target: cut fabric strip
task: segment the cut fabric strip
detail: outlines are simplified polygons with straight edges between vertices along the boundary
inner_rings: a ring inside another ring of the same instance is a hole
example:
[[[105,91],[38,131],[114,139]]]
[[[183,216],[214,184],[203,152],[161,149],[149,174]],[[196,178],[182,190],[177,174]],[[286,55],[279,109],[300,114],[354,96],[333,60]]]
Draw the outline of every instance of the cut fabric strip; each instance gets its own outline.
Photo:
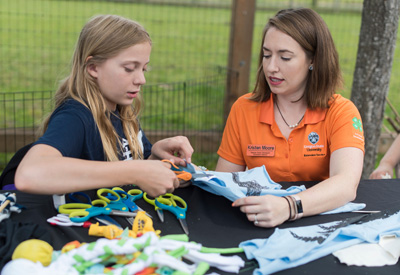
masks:
[[[260,267],[254,271],[254,275],[268,274],[305,264],[314,260],[330,254],[341,249],[365,242],[366,243],[378,243],[381,235],[391,235],[400,236],[400,210],[392,210],[379,213],[359,216],[354,218],[338,221],[317,225],[284,229],[277,228],[269,238],[263,239],[255,239],[243,242],[239,246],[243,248],[248,259],[256,259]]]
[[[148,232],[137,238],[133,238],[122,235],[120,239],[109,240],[104,238],[100,239],[95,242],[87,244],[83,244],[77,247],[59,255],[49,266],[44,267],[39,263],[35,263],[22,259],[14,260],[8,263],[2,271],[2,275],[25,274],[104,274],[104,267],[113,264],[112,269],[112,274],[116,275],[121,274],[136,274],[149,267],[155,265],[176,271],[183,274],[201,274],[195,272],[200,272],[205,273],[204,268],[212,266],[218,269],[230,272],[238,272],[240,268],[244,266],[244,262],[239,256],[222,256],[216,253],[210,255],[200,252],[202,246],[196,243],[171,239],[164,237],[160,239],[154,232]],[[123,264],[116,262],[117,258],[125,257]],[[191,264],[186,262],[180,258],[188,256],[187,260],[193,260]]]

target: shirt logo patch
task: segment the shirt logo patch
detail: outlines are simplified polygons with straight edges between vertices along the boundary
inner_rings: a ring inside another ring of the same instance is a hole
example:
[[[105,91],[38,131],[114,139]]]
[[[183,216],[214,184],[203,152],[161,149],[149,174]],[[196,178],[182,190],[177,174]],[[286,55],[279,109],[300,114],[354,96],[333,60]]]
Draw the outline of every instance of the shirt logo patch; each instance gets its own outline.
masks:
[[[356,117],[355,116],[352,120],[353,122],[353,126],[355,129],[361,131],[359,132],[363,132],[363,130],[361,120]]]
[[[320,138],[319,134],[315,132],[311,132],[308,136],[308,141],[312,144],[305,144],[303,149],[303,153],[304,157],[325,157],[326,155],[326,149],[324,144],[317,144],[320,140]],[[323,139],[322,142],[323,143]]]
[[[247,147],[247,156],[262,157],[273,157],[275,154],[275,145],[264,145],[252,144],[248,144]]]
[[[312,132],[308,135],[308,139],[311,144],[316,144],[319,140],[319,135],[317,133],[313,132]]]

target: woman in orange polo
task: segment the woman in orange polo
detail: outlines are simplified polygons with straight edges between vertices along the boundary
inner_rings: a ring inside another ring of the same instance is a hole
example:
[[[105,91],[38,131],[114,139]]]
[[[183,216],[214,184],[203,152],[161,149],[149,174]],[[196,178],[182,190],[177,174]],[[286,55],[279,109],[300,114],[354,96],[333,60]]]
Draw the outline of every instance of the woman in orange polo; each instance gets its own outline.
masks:
[[[218,152],[220,157],[215,171],[236,172],[264,165],[272,180],[277,182],[320,181],[316,185],[294,196],[282,197],[267,195],[259,197],[247,197],[236,200],[232,205],[240,208],[247,216],[250,221],[261,227],[274,227],[286,221],[317,214],[339,207],[350,201],[354,200],[362,171],[364,152],[364,137],[360,114],[353,103],[335,92],[341,87],[342,81],[337,52],[329,30],[322,18],[310,8],[282,10],[269,20],[264,29],[256,84],[253,92],[240,97],[232,107]]]

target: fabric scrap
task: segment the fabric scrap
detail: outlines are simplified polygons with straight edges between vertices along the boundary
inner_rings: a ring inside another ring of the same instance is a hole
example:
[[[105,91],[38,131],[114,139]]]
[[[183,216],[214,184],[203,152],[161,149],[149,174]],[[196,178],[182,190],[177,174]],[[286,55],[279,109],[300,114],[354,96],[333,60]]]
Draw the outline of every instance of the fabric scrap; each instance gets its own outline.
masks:
[[[348,247],[334,252],[333,255],[338,258],[341,263],[348,265],[375,267],[387,265],[396,265],[400,256],[400,238],[395,235],[384,235],[380,237],[380,238],[378,243],[364,243]]]
[[[214,176],[196,178],[192,180],[193,184],[208,192],[224,197],[232,201],[247,196],[258,196],[267,195],[284,196],[293,195],[301,192],[306,189],[304,185],[298,186],[292,186],[287,189],[282,189],[282,185],[273,181],[266,170],[265,165],[241,172],[236,172],[196,171],[192,164],[187,164],[187,167],[180,166],[180,168],[193,174],[211,174]],[[352,203],[350,202],[335,209],[320,214],[331,214],[354,211],[363,209],[366,205],[363,203]]]
[[[253,272],[255,275],[268,274],[294,267],[302,265],[314,260],[330,254],[341,249],[365,242],[366,243],[378,243],[382,235],[391,235],[400,236],[400,210],[395,210],[389,210],[378,213],[363,215],[343,220],[316,225],[283,229],[276,228],[274,232],[269,238],[261,239],[255,239],[243,242],[238,246],[243,248],[248,259],[256,259],[260,267]]]

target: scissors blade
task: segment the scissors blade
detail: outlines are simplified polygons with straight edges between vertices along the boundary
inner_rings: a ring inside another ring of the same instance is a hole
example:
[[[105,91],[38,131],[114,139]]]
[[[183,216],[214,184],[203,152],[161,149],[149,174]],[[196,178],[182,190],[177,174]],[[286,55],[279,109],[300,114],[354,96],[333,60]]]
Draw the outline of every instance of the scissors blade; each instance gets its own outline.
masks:
[[[210,178],[211,177],[215,177],[214,175],[210,174],[203,173],[199,173],[197,174],[192,174],[192,179],[196,179],[206,177]]]
[[[110,215],[113,215],[127,217],[134,217],[138,214],[135,212],[120,211],[118,210],[112,210],[110,213]]]
[[[379,213],[382,211],[374,211],[362,210],[359,210],[355,211],[350,211],[353,213],[363,213],[367,214],[374,213]]]
[[[115,225],[120,228],[122,228],[122,226],[115,220],[109,216],[105,215],[101,215],[97,216],[93,217],[93,218],[101,223],[105,224],[106,225]]]
[[[115,221],[112,221],[104,217],[94,216],[96,217],[91,217],[95,220],[99,222],[103,225],[114,225],[121,229],[123,229],[121,225]]]
[[[179,221],[186,235],[189,235],[188,225],[187,224],[186,219],[179,219]]]
[[[164,214],[162,210],[161,209],[157,209],[156,211],[160,220],[162,221],[160,222],[164,222]]]
[[[138,210],[135,212],[141,211],[145,212],[146,215],[152,219],[154,218],[148,213],[144,210],[138,206]]]

